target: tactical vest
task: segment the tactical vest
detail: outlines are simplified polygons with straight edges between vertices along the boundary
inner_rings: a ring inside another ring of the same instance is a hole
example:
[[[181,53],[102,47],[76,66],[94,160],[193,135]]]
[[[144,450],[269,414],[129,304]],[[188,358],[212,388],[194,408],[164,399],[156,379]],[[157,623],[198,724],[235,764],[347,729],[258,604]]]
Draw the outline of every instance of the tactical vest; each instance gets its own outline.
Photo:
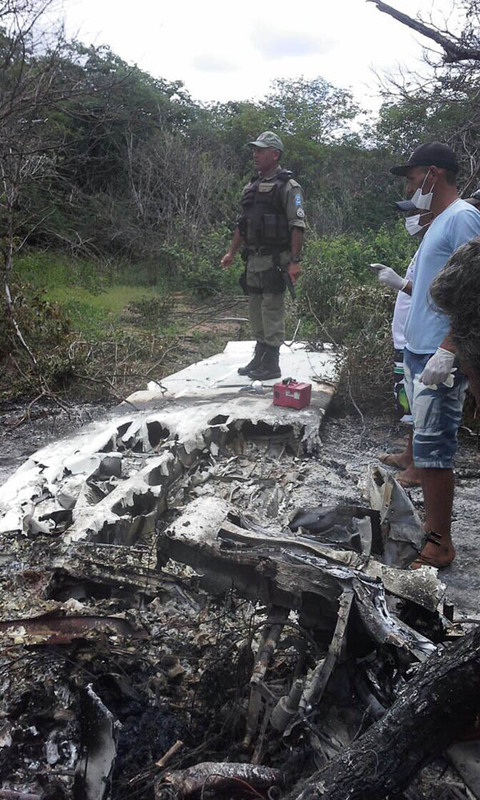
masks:
[[[278,250],[285,250],[289,248],[290,242],[290,234],[287,219],[282,201],[282,196],[285,184],[293,174],[287,170],[281,170],[267,181],[260,177],[252,179],[244,191],[241,201],[242,214],[239,226],[240,233],[244,239],[247,247],[252,248],[258,248],[263,247]]]

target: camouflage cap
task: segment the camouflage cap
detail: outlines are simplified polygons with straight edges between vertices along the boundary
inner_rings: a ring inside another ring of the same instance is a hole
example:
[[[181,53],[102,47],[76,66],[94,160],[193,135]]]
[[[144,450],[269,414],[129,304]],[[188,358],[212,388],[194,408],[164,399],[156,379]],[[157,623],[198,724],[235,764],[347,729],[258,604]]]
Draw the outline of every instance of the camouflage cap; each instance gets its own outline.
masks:
[[[265,131],[258,136],[256,141],[252,141],[247,144],[255,147],[266,148],[271,147],[280,151],[283,152],[284,146],[282,140],[274,133],[270,131]]]

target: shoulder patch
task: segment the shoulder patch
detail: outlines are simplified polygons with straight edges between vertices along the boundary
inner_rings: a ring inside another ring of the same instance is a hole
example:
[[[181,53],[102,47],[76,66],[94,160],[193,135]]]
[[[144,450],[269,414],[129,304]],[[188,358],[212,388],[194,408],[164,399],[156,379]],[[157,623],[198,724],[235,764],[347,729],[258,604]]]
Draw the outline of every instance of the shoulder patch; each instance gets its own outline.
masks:
[[[297,217],[301,219],[302,219],[305,217],[305,213],[303,209],[304,208],[298,208],[296,214]]]

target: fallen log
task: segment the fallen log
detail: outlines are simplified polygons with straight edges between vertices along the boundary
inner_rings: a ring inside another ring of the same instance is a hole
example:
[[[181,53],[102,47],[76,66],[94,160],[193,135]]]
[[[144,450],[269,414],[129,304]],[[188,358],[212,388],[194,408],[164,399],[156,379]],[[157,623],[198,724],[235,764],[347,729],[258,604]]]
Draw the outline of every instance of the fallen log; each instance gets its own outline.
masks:
[[[435,653],[419,667],[415,675],[385,715],[324,768],[297,786],[286,796],[285,800],[382,800],[392,793],[397,793],[406,788],[420,768],[424,766],[462,736],[467,727],[473,723],[480,710],[480,625],[462,640]]]

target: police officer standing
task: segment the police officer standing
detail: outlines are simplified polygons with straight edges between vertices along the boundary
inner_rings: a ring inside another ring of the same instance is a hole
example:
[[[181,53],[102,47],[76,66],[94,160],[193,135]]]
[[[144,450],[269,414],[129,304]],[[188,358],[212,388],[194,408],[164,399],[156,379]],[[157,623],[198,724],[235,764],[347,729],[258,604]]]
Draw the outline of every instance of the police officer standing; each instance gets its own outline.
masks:
[[[256,341],[253,358],[246,366],[238,369],[239,374],[258,380],[266,380],[280,377],[279,351],[285,336],[285,300],[286,281],[290,280],[293,286],[301,272],[300,261],[305,225],[304,198],[300,185],[293,179],[290,171],[282,169],[279,160],[284,149],[281,139],[273,132],[265,131],[249,144],[253,149],[253,159],[257,173],[245,187],[242,194],[240,212],[230,248],[221,261],[222,268],[229,268],[241,247],[246,259],[246,290],[249,300],[249,312],[252,334]]]

